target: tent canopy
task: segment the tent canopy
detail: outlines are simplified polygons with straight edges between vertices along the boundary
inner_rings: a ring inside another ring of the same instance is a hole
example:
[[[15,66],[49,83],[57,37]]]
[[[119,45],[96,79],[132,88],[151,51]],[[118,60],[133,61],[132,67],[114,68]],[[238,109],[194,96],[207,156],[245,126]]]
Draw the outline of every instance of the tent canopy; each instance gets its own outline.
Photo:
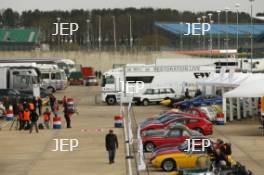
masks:
[[[249,78],[252,74],[246,73],[221,73],[219,74],[215,74],[211,76],[211,78],[204,80],[198,82],[199,85],[218,86],[219,87],[236,87],[240,85],[243,82]]]
[[[238,87],[224,94],[224,97],[227,98],[247,98],[260,97],[264,96],[264,75],[262,74],[253,74]]]

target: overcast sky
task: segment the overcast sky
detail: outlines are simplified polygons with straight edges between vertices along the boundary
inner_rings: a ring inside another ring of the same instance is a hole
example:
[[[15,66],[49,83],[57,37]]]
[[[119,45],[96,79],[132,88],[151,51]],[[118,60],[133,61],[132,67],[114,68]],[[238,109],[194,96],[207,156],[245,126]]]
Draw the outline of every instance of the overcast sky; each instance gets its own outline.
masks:
[[[208,10],[214,10],[223,9],[226,7],[230,7],[230,9],[235,10],[235,4],[238,3],[241,5],[240,9],[241,11],[250,12],[250,4],[249,0],[0,0],[0,9],[9,7],[16,10],[20,12],[24,10],[34,9],[47,10],[53,10],[58,9],[62,10],[79,9],[108,8],[116,8],[135,7],[139,8],[142,7],[165,8],[171,8],[181,10],[201,11]],[[264,0],[255,0],[254,5],[254,12],[264,12]]]

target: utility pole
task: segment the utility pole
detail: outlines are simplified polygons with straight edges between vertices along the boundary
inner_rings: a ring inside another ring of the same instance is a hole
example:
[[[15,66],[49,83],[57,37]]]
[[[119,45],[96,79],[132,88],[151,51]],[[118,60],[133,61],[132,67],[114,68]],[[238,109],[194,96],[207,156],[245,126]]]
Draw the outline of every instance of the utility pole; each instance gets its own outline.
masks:
[[[251,32],[250,36],[251,40],[251,73],[253,70],[253,40],[254,29],[254,25],[253,21],[254,23],[253,18],[253,6],[254,0],[249,0],[251,3]]]

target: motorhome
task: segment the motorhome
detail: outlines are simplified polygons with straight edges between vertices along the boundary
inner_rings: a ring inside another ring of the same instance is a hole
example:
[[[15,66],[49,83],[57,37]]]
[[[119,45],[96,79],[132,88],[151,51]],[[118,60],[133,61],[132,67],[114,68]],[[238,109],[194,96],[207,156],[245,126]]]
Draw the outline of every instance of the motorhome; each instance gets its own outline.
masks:
[[[0,63],[31,63],[42,64],[46,64],[57,65],[60,69],[64,70],[68,77],[71,72],[75,72],[76,71],[76,67],[75,62],[69,59],[55,58],[34,58],[30,59],[28,58],[24,58],[12,59],[2,58],[1,60],[0,58]]]
[[[41,73],[42,85],[42,87],[48,90],[53,93],[58,90],[62,90],[66,88],[67,86],[67,78],[65,73],[63,70],[59,69],[57,65],[41,64],[37,64],[37,66],[39,69]]]

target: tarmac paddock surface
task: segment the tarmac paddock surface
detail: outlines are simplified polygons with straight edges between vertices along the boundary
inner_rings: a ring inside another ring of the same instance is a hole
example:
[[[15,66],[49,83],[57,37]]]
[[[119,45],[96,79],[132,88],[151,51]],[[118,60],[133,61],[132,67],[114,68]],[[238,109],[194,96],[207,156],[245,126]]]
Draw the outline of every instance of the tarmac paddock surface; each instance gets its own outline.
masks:
[[[71,86],[66,89],[55,94],[59,100],[65,95],[68,97],[72,97],[76,100],[79,114],[72,117],[72,129],[65,129],[65,120],[61,114],[63,128],[59,130],[41,130],[37,135],[34,130],[32,134],[27,131],[18,131],[14,129],[9,132],[9,127],[10,123],[0,131],[0,175],[56,175],[60,174],[67,175],[126,175],[126,168],[124,146],[123,130],[118,128],[113,128],[114,124],[114,116],[119,114],[120,109],[118,105],[110,106],[95,103],[95,95],[100,93],[100,87]],[[215,126],[214,131],[213,138],[219,138],[232,143],[233,157],[243,164],[257,175],[262,175],[264,171],[264,139],[258,130],[258,124],[250,119],[233,122],[223,126]],[[112,165],[108,164],[107,153],[105,149],[105,136],[111,127],[117,135],[119,140],[119,148],[117,151],[116,163]],[[168,109],[157,105],[147,107],[137,106],[134,107],[135,116],[138,122],[142,121],[144,118],[159,114],[159,113]],[[55,152],[56,144],[54,139],[78,139],[80,145],[72,151]],[[150,167],[150,175],[162,175],[168,174]],[[141,175],[147,175],[147,172],[142,172]],[[6,123],[1,120],[1,124]]]

